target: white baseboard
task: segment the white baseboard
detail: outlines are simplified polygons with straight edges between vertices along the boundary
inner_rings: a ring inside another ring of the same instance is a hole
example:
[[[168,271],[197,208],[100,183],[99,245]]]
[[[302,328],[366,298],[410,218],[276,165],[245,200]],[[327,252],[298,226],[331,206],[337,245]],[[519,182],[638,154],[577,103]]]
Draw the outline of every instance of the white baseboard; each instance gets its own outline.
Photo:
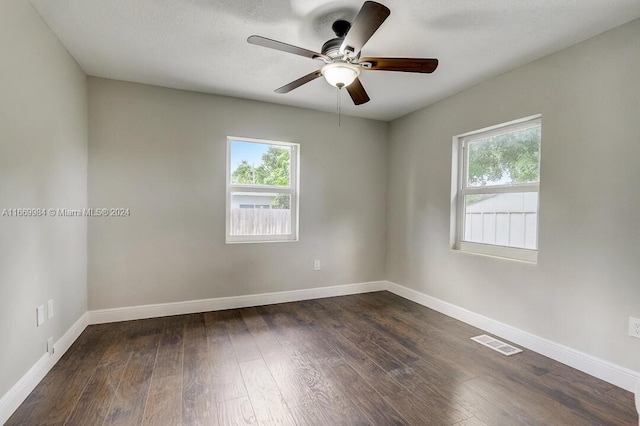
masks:
[[[75,341],[89,324],[96,324],[148,318],[256,306],[305,300],[386,290],[387,286],[387,281],[369,282],[299,290],[250,295],[148,305],[88,311],[54,344],[54,355],[45,353],[13,387],[0,399],[0,424],[4,424],[37,385]]]
[[[210,311],[265,305],[368,292],[386,290],[505,339],[622,388],[633,392],[640,381],[640,373],[631,370],[532,334],[433,297],[388,281],[376,281],[370,282],[309,289],[241,296],[137,306],[89,311],[89,324],[95,324]]]
[[[640,373],[612,363],[524,331],[425,294],[409,288],[387,281],[387,290],[393,293],[473,326],[510,341],[607,382],[634,393],[636,386],[640,386]]]
[[[94,310],[88,312],[90,324],[97,324],[130,320],[185,314],[257,306],[329,297],[386,290],[387,286],[387,281],[375,281],[370,282],[288,291],[241,296],[227,297],[157,304],[134,306],[110,309]]]
[[[632,392],[640,385],[640,373],[622,367],[540,337],[433,297],[388,281],[375,281],[362,283],[252,295],[218,298],[88,311],[56,342],[54,355],[44,354],[31,368],[0,400],[0,425],[5,422],[79,336],[87,325],[184,314],[264,305],[386,290],[410,300],[481,329]]]
[[[40,358],[14,386],[4,395],[0,399],[0,424],[4,424],[31,392],[58,361],[81,334],[88,324],[88,316],[86,312],[76,321],[54,345],[54,355],[44,353]]]

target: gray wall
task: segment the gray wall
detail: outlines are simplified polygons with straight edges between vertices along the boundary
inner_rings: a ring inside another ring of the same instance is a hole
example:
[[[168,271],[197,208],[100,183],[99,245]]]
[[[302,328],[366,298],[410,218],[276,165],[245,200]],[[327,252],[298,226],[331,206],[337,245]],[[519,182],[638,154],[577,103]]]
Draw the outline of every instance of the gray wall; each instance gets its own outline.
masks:
[[[87,195],[87,87],[85,75],[36,13],[28,2],[21,0],[3,0],[0,4],[0,132],[0,210],[7,208],[86,208]],[[0,355],[0,395],[4,395],[46,351],[46,339],[52,336],[56,342],[87,309],[86,264],[86,220],[81,218],[13,218],[0,216],[0,341],[4,345]],[[55,304],[55,316],[37,329],[35,320],[35,308],[52,298]]]
[[[640,131],[640,42],[640,21],[635,21],[568,49],[492,79],[391,123],[390,140],[387,275],[390,280],[538,335],[640,372],[640,340],[628,337],[628,315],[640,316]],[[537,266],[456,252],[450,249],[452,136],[542,112],[543,128],[539,236],[539,261]]]
[[[337,115],[250,101],[95,78],[89,78],[90,106],[89,202],[92,207],[123,207],[132,210],[129,218],[90,219],[88,229],[88,271],[89,309],[96,309],[292,290],[384,279],[385,270],[386,212],[386,186],[388,123],[344,117],[339,128]],[[301,158],[300,240],[296,242],[257,244],[225,244],[225,203],[226,139],[227,135],[300,143]],[[322,271],[313,272],[313,259],[322,260]]]
[[[640,341],[626,336],[628,315],[640,316],[640,261],[640,190],[640,119],[640,44],[640,21],[633,22],[589,41],[493,79],[390,124],[344,116],[340,128],[335,115],[249,101],[90,78],[88,105],[86,77],[26,1],[4,0],[0,6],[0,50],[4,55],[0,71],[0,208],[39,207],[123,207],[131,210],[129,218],[0,218],[0,338],[6,349],[0,353],[0,395],[5,394],[43,354],[47,337],[57,340],[86,310],[290,290],[377,280],[386,276],[390,280],[640,372]],[[451,146],[454,135],[537,113],[543,113],[543,130],[539,265],[535,266],[450,251]],[[225,245],[224,240],[225,144],[228,135],[296,142],[301,144],[300,242],[292,243]],[[56,317],[35,328],[35,307],[52,298],[56,304]],[[313,258],[322,260],[322,271],[312,272]]]

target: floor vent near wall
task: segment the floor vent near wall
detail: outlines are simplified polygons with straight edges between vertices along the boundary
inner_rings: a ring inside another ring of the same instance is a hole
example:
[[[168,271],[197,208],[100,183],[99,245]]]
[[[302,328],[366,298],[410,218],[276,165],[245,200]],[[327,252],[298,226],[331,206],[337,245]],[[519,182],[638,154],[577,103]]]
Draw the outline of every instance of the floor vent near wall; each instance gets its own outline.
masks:
[[[522,350],[511,345],[507,344],[492,337],[487,335],[481,335],[470,338],[479,343],[503,354],[508,356],[522,352]]]

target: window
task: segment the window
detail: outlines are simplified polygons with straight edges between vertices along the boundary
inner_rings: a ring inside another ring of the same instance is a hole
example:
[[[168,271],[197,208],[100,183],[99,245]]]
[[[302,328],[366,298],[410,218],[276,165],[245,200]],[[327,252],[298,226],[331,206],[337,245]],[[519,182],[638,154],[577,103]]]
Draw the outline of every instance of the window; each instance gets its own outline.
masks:
[[[298,241],[298,181],[299,145],[292,143],[229,137],[227,141],[227,189],[226,212],[226,243],[237,243],[289,241]]]
[[[535,116],[454,137],[454,158],[458,159],[453,178],[454,185],[453,194],[455,198],[452,224],[455,236],[454,248],[465,251],[533,262],[537,262],[538,234],[538,201],[540,174],[541,117]]]

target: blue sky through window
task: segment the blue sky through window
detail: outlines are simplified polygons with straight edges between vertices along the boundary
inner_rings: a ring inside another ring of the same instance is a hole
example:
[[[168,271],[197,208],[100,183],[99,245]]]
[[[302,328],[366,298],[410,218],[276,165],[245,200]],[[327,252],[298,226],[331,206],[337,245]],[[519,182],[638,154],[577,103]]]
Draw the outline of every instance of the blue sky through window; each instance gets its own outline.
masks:
[[[268,150],[271,145],[267,144],[238,141],[232,140],[231,143],[231,171],[235,170],[240,163],[245,160],[251,165],[258,166],[262,161],[262,155]]]

